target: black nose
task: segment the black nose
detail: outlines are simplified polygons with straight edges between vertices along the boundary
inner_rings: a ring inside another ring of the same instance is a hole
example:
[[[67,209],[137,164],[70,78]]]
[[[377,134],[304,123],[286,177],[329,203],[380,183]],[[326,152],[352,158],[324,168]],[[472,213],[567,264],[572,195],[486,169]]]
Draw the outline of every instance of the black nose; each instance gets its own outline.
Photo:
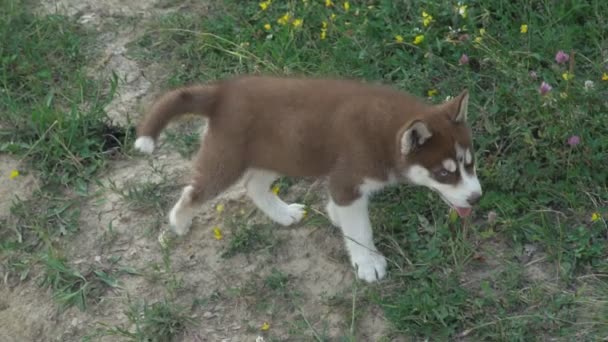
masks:
[[[471,206],[475,205],[479,202],[481,197],[481,193],[475,192],[468,197],[467,201]]]

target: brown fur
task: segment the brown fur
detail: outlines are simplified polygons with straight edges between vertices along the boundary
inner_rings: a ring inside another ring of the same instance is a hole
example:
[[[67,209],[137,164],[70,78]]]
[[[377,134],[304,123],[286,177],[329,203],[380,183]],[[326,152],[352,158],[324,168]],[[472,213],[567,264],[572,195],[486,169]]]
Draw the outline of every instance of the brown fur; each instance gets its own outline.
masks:
[[[195,113],[209,117],[208,130],[194,163],[196,171],[192,184],[194,188],[193,201],[203,201],[212,198],[239,179],[248,168],[270,170],[286,176],[329,176],[331,197],[339,205],[347,205],[359,196],[358,187],[366,177],[386,181],[391,173],[401,177],[401,171],[413,163],[422,164],[431,170],[448,157],[455,159],[454,141],[468,148],[471,144],[470,132],[464,122],[455,122],[465,91],[453,100],[440,105],[427,104],[409,95],[387,87],[367,85],[353,81],[259,77],[242,77],[204,86],[186,87],[169,92],[158,101],[138,127],[138,136],[148,136],[157,139],[162,129],[176,116],[187,113]],[[401,152],[401,134],[416,121],[423,121],[433,134],[422,148],[417,148],[406,157]]]

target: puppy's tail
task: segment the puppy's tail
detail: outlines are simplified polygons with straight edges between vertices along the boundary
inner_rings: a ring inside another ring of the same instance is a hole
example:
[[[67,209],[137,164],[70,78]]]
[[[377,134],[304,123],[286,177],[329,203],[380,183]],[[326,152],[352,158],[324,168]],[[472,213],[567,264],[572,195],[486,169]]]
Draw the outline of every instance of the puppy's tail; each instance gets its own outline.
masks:
[[[196,114],[209,117],[213,114],[213,108],[216,101],[217,85],[206,85],[204,86],[193,86],[177,89],[164,94],[152,107],[148,113],[137,127],[137,138],[135,142],[135,148],[140,151],[146,153],[152,153],[155,146],[155,142],[158,138],[162,130],[168,125],[170,121],[184,114]]]

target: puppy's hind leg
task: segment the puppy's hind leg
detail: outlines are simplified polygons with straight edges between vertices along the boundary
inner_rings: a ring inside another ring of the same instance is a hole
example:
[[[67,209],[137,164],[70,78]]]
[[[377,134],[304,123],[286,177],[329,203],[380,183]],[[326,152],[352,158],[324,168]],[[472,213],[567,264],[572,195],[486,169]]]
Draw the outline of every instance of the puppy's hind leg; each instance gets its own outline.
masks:
[[[248,173],[245,184],[249,196],[260,210],[266,214],[270,218],[274,221],[284,226],[288,226],[301,221],[305,214],[305,205],[297,203],[288,204],[283,201],[276,195],[272,192],[270,186],[280,175],[270,171],[251,169]]]
[[[178,235],[185,235],[188,231],[191,225],[194,214],[195,206],[200,205],[205,202],[214,198],[237,181],[242,176],[244,168],[242,164],[242,158],[236,153],[226,151],[225,145],[222,149],[215,149],[213,142],[204,142],[200,149],[194,165],[196,170],[190,185],[186,186],[183,190],[180,198],[169,213],[169,221],[172,231]]]

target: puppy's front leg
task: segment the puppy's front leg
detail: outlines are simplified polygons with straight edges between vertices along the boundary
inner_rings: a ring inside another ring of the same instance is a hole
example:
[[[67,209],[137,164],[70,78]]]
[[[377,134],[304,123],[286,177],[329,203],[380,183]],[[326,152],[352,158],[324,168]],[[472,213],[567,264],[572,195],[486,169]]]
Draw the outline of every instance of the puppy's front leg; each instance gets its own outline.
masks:
[[[368,200],[367,196],[363,195],[348,205],[342,206],[335,204],[333,208],[338,217],[339,223],[345,238],[346,247],[349,253],[353,267],[356,269],[358,278],[370,282],[374,282],[381,279],[385,276],[387,263],[383,255],[379,253],[373,242],[373,234],[368,212]]]

